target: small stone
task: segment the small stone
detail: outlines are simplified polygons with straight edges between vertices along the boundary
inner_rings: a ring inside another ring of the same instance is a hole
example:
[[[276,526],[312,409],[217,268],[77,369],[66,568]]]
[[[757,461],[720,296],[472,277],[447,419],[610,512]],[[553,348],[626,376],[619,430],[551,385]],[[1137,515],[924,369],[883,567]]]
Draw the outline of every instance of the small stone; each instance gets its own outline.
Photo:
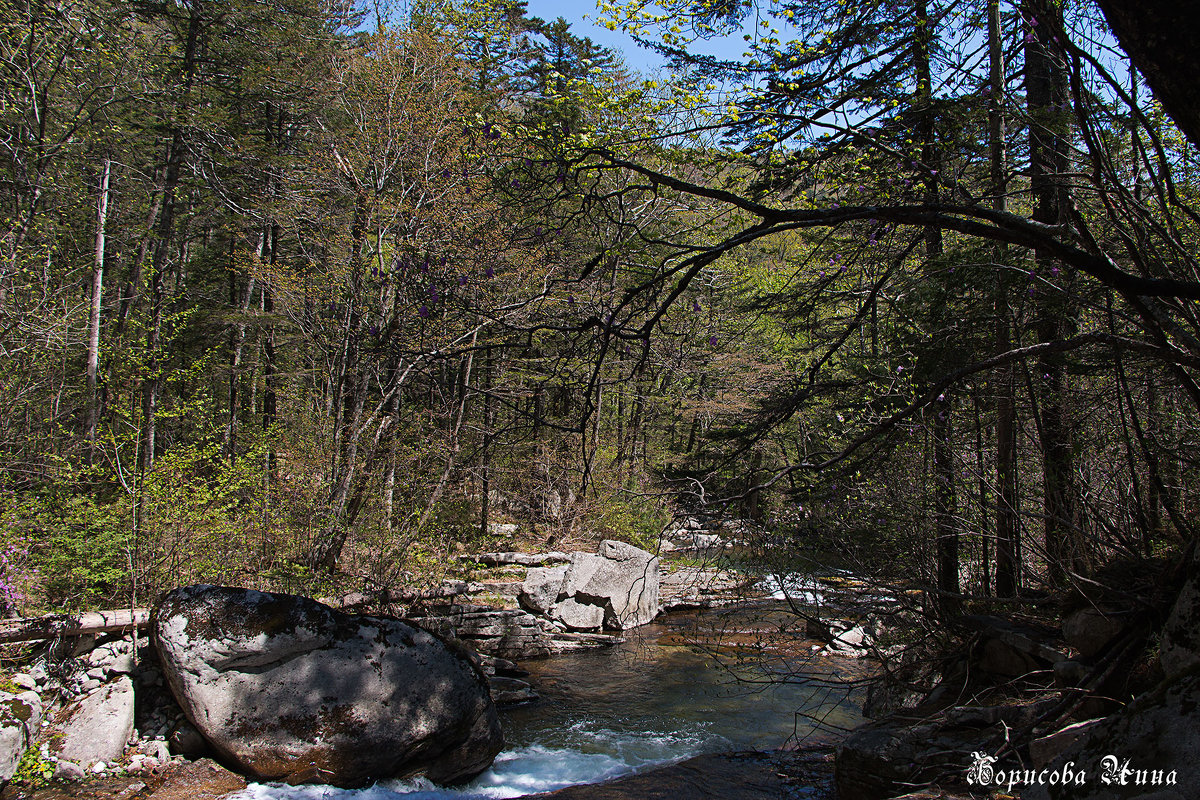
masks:
[[[209,749],[208,742],[196,728],[188,722],[182,722],[170,733],[169,748],[172,753],[194,757],[206,755]]]
[[[106,676],[106,669],[102,667],[95,667],[88,670],[86,674],[88,678],[103,680]]]
[[[91,768],[91,772],[98,774],[104,773],[107,769],[107,764],[102,761],[97,761]]]
[[[93,651],[96,646],[96,636],[93,634],[86,634],[78,638],[71,652],[71,658],[78,658]]]
[[[101,680],[94,678],[89,678],[80,685],[79,689],[79,693],[83,694],[87,694],[99,688],[102,684]]]
[[[145,758],[151,759],[155,759],[160,762],[168,760],[170,756],[169,749],[166,742],[161,740],[153,740],[143,744],[140,749]]]
[[[116,657],[111,664],[107,665],[107,675],[118,674],[131,674],[135,671],[136,667],[132,653],[124,653]]]
[[[17,673],[11,679],[13,684],[27,690],[37,690],[37,682],[34,677],[26,673]]]
[[[73,762],[64,760],[57,761],[53,775],[53,778],[58,781],[78,782],[83,780],[86,774],[83,768],[79,765]]]

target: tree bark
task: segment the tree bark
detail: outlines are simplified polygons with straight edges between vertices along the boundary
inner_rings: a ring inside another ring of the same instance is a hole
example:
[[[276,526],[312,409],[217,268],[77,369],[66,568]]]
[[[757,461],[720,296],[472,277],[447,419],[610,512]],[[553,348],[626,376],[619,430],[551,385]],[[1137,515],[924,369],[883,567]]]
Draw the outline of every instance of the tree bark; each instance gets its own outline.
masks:
[[[996,505],[995,590],[999,597],[1014,597],[1019,590],[1020,571],[1016,483],[1016,377],[1013,364],[1005,364],[996,374],[995,404],[996,408]],[[988,0],[989,88],[989,130],[991,205],[996,211],[1007,212],[1006,147],[1006,127],[1003,109],[1006,81],[999,0]],[[998,266],[994,301],[996,353],[1008,352],[1013,346],[1009,304],[1010,280],[1006,266],[1007,248],[999,243],[993,251]]]
[[[1048,225],[1062,225],[1068,220],[1067,205],[1069,201],[1063,177],[1067,169],[1067,93],[1060,37],[1064,36],[1061,6],[1051,0],[1025,0],[1022,8],[1028,27],[1025,49],[1026,88],[1029,119],[1030,165],[1030,186],[1034,201],[1033,220]],[[1068,572],[1082,567],[1077,531],[1081,528],[1073,483],[1074,466],[1069,403],[1069,380],[1066,357],[1059,353],[1047,352],[1038,359],[1037,379],[1041,389],[1041,443],[1043,462],[1044,530],[1048,581],[1055,586],[1065,585]],[[1060,286],[1058,261],[1035,249],[1031,291],[1038,295],[1038,335],[1043,342],[1061,341],[1072,335],[1076,327],[1066,292]]]
[[[98,375],[100,340],[100,323],[103,289],[105,243],[111,168],[111,159],[104,157],[97,198],[97,222],[94,251],[94,264],[88,337],[87,372],[88,414],[86,435],[90,461],[94,454],[96,434],[100,412],[99,406]]]

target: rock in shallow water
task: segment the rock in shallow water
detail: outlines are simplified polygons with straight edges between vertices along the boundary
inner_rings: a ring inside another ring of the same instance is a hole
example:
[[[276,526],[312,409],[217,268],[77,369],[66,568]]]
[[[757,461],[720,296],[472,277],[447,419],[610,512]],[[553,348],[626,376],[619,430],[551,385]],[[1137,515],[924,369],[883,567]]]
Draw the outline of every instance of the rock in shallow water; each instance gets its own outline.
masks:
[[[439,783],[465,782],[488,767],[504,743],[485,677],[467,656],[426,631],[395,619],[343,614],[308,598],[222,587],[196,586],[171,591],[154,611],[152,627],[165,674],[185,713],[219,753],[258,779],[325,783],[348,788],[420,772]]]

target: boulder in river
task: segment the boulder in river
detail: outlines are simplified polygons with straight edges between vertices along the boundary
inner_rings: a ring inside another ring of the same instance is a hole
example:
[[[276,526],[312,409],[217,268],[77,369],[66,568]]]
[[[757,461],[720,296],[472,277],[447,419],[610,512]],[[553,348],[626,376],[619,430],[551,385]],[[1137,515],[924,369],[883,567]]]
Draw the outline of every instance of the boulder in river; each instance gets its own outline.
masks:
[[[466,651],[448,644],[429,632],[395,619],[344,614],[308,598],[226,587],[192,586],[170,592],[153,612],[152,629],[167,680],[188,717],[221,756],[257,779],[324,783],[350,788],[420,772],[439,784],[464,782],[486,769],[503,746],[501,730],[485,677]]]

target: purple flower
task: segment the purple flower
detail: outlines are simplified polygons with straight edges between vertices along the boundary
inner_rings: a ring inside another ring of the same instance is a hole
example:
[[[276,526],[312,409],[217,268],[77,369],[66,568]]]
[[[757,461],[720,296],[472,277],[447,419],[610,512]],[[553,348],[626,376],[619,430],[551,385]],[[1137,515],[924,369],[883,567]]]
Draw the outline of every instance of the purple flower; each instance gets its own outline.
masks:
[[[1053,266],[1050,271],[1052,275],[1053,276],[1057,277],[1058,276],[1060,272],[1060,268],[1057,266]]]
[[[488,266],[485,270],[485,277],[489,279],[494,278],[495,274],[495,270],[492,266]]]
[[[701,304],[699,303],[698,299],[694,299],[693,304],[693,309],[696,313],[700,313],[702,310]]]
[[[575,303],[575,299],[572,295],[568,295],[567,300],[568,304],[573,306]]]
[[[429,315],[429,311],[427,305],[421,305],[418,311],[419,316],[426,319]]]
[[[369,333],[373,336],[379,336],[379,329],[377,325],[371,325],[369,329]]]
[[[430,297],[432,302],[436,302],[438,299],[438,293],[435,287],[430,287],[429,291]]]
[[[718,343],[717,336],[713,335],[709,337],[709,345],[715,347]]]
[[[518,188],[520,187],[520,183],[517,179],[513,179],[511,182],[511,186],[514,188]]]

